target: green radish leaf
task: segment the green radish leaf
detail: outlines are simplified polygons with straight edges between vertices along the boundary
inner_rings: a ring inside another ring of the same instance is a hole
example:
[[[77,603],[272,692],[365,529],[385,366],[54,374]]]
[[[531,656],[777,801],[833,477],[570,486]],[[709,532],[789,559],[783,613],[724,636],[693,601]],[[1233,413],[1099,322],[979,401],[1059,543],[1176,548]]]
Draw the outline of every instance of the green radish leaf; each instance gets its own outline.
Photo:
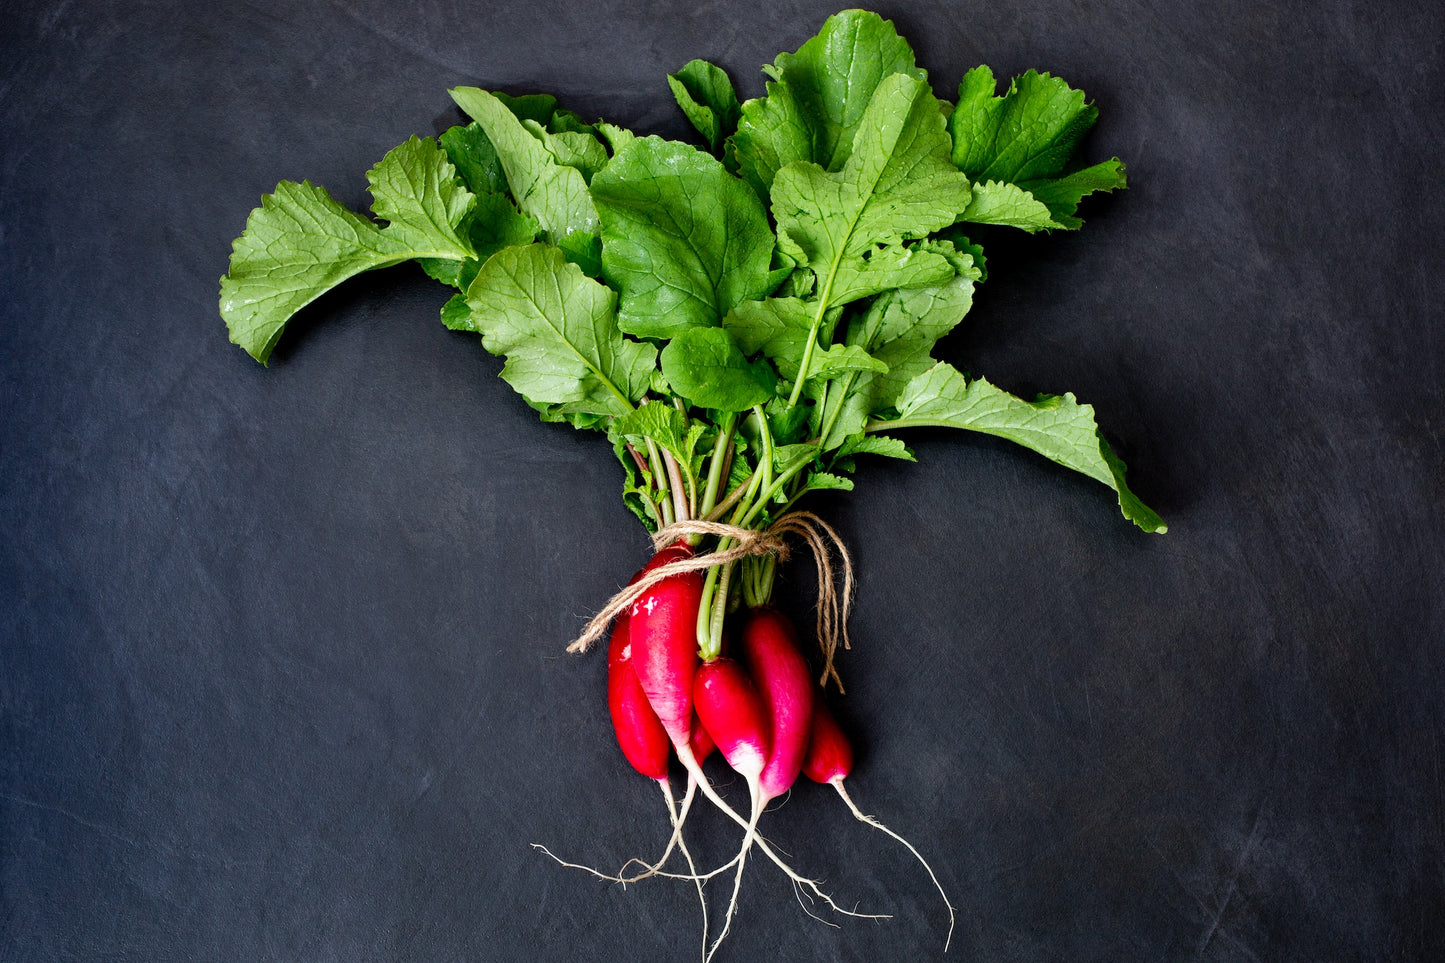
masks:
[[[689,328],[673,338],[661,352],[661,370],[674,391],[693,405],[724,412],[740,412],[765,402],[775,395],[775,379],[765,363],[750,363],[725,330],[718,328]]]
[[[690,146],[653,137],[637,138],[627,145],[593,181],[591,191],[603,222],[602,260],[605,276],[620,292],[619,324],[625,333],[663,339],[695,326],[717,326],[719,319],[740,302],[763,296],[774,285],[769,273],[775,242],[765,212],[754,194],[713,157]]]
[[[589,425],[601,416],[626,414],[647,389],[656,360],[655,347],[625,339],[615,328],[614,294],[602,284],[586,278],[578,267],[565,261],[562,252],[543,244],[506,248],[490,257],[466,292],[473,322],[489,352],[507,357],[501,375],[548,419],[592,416]]]
[[[781,250],[815,270],[821,296],[831,306],[895,287],[941,283],[956,273],[946,258],[926,250],[903,246],[902,242],[950,226],[971,197],[968,179],[949,161],[949,145],[938,103],[924,82],[897,73],[880,83],[860,121],[854,150],[838,172],[832,174],[816,164],[799,161],[781,169],[773,182],[772,203]]]
[[[438,256],[459,259],[474,255],[468,242],[458,234],[458,227],[472,205],[474,195],[458,181],[455,168],[434,140],[414,137],[390,152],[367,174],[373,199],[372,209],[378,218],[390,222],[385,230],[388,235],[417,251],[436,250]]]
[[[810,432],[821,440],[823,451],[831,451],[846,443],[848,438],[865,430],[870,416],[870,397],[867,392],[858,390],[858,386],[866,383],[875,374],[864,372],[846,374],[838,380],[826,382],[815,381],[808,383],[806,393],[813,403],[810,409]]]
[[[971,307],[974,287],[982,273],[974,266],[972,256],[946,241],[929,241],[920,246],[947,259],[956,273],[940,284],[888,291],[878,296],[857,328],[861,343],[873,356],[886,365],[886,371],[859,383],[858,390],[867,391],[869,414],[891,408],[906,384],[935,364],[930,353],[937,342],[955,328]]]
[[[797,298],[770,298],[760,301],[745,301],[737,305],[723,318],[722,325],[734,338],[742,350],[749,355],[762,353],[776,364],[780,373],[791,379],[796,377],[810,332],[815,309]]]
[[[448,329],[469,332],[480,333],[473,322],[470,308],[467,302],[465,294],[455,294],[444,305],[441,311],[441,318],[443,323]]]
[[[235,240],[228,273],[221,279],[220,312],[229,329],[231,340],[263,364],[267,362],[290,317],[317,297],[356,274],[418,258],[468,259],[474,252],[457,230],[474,198],[456,179],[456,170],[434,140],[413,138],[389,152],[368,174],[377,215],[392,222],[383,228],[343,207],[323,188],[311,184],[283,182],[252,211],[243,234]]]
[[[470,243],[475,256],[462,261],[429,258],[419,259],[418,263],[429,276],[464,292],[475,276],[482,262],[503,247],[530,244],[535,238],[539,227],[534,220],[520,213],[506,195],[497,193],[477,194],[472,210],[463,218],[460,230]]]
[[[1067,228],[1066,224],[1057,220],[1047,206],[1033,195],[1017,185],[996,181],[990,181],[974,185],[972,200],[961,216],[962,221],[1014,227],[1030,233],[1057,228]]]
[[[806,377],[810,379],[825,380],[836,378],[844,374],[861,372],[884,373],[888,371],[888,365],[855,345],[834,344],[825,350],[815,352],[810,360],[809,371]]]
[[[474,87],[456,87],[449,92],[458,106],[480,123],[497,154],[511,192],[520,210],[535,219],[551,241],[557,243],[574,233],[595,234],[600,224],[582,173],[576,168],[559,163],[548,147],[497,96]]]
[[[1130,492],[1124,481],[1124,465],[1110,449],[1098,429],[1091,406],[1078,404],[1072,393],[1059,396],[1042,395],[1030,403],[997,388],[982,378],[971,380],[948,364],[940,363],[912,380],[898,399],[898,418],[870,425],[870,431],[919,426],[953,427],[982,432],[1011,440],[1115,489],[1123,515],[1147,532],[1166,532],[1164,521]]]
[[[609,162],[609,156],[603,144],[593,134],[576,131],[565,131],[557,133],[549,133],[539,127],[534,130],[557,163],[578,170],[587,182]]]
[[[816,289],[816,278],[811,268],[801,266],[794,269],[783,281],[773,293],[773,297],[806,299],[812,296]],[[780,257],[788,257],[784,255],[779,252]]]
[[[827,171],[838,171],[851,153],[858,131],[866,127],[863,116],[875,89],[890,76],[900,74],[926,82],[926,72],[916,66],[914,55],[907,42],[897,34],[892,22],[864,10],[846,10],[829,18],[818,33],[793,53],[781,53],[766,71],[774,80],[767,85],[767,97],[745,102],[733,145],[741,172],[761,196],[768,196],[778,170],[796,161],[814,162]]]
[[[964,213],[967,220],[1018,226],[1031,231],[1055,227],[1073,229],[1083,223],[1074,215],[1082,196],[1095,192],[1125,188],[1124,166],[1117,158],[1080,170],[1074,161],[1081,139],[1097,120],[1098,108],[1086,102],[1084,94],[1059,79],[1030,70],[1012,81],[1004,97],[996,96],[997,84],[991,70],[983,65],[968,72],[960,84],[957,104],[949,122],[953,143],[952,158],[956,165],[981,186],[981,197]]]
[[[591,412],[570,410],[567,404],[547,404],[530,402],[524,396],[523,401],[536,412],[544,423],[564,423],[580,430],[598,430],[605,431],[612,417],[607,415]]]
[[[853,480],[828,472],[813,472],[808,474],[800,492],[819,490],[836,490],[851,491],[854,487]]]
[[[774,448],[774,476],[785,474],[800,465],[817,458],[820,453],[820,448],[815,444],[802,443],[798,444],[780,445]]]
[[[860,433],[849,437],[839,448],[837,454],[837,458],[849,458],[862,454],[876,455],[914,462],[916,458],[913,453],[901,440],[881,435],[869,435]]]
[[[616,434],[635,440],[650,439],[672,454],[680,466],[686,466],[690,478],[695,479],[697,445],[708,426],[700,422],[690,423],[685,414],[670,403],[654,401],[641,405],[631,412],[614,420],[612,430]]]
[[[601,280],[603,276],[602,249],[602,239],[596,234],[576,232],[566,236],[557,242],[556,246],[564,255],[568,261],[578,266],[586,276],[595,280]]]
[[[490,95],[504,106],[521,122],[529,121],[547,127],[559,107],[555,96],[543,93],[518,95],[510,95],[497,90]]]
[[[669,86],[678,104],[688,119],[704,138],[713,154],[721,158],[724,143],[736,128],[740,114],[740,105],[731,81],[722,69],[704,60],[696,59],[688,63],[676,73],[668,75]]]
[[[943,284],[892,290],[878,295],[863,314],[852,321],[847,332],[848,344],[867,348],[870,356],[888,367],[882,371],[848,373],[834,381],[815,401],[819,406],[815,420],[819,434],[825,434],[824,447],[830,450],[846,443],[849,438],[864,429],[870,416],[890,410],[903,386],[936,363],[929,355],[935,343],[959,322],[971,305],[972,289],[980,273],[973,265],[971,253],[961,252],[949,241],[925,241],[919,246],[946,258],[957,273]]]
[[[479,123],[474,122],[464,126],[453,126],[438,136],[438,140],[463,182],[473,194],[504,193],[508,190],[505,175],[495,150]]]
[[[1046,205],[1055,221],[1067,229],[1078,229],[1083,221],[1074,214],[1083,197],[1096,192],[1109,192],[1127,187],[1124,165],[1117,157],[1100,163],[1057,178],[1046,178],[1028,181],[1022,185],[1038,200]]]
[[[632,131],[606,122],[600,122],[596,125],[598,133],[606,142],[611,152],[614,157],[637,137]]]
[[[809,409],[799,406],[789,406],[785,398],[775,398],[770,400],[764,408],[770,432],[776,444],[787,445],[795,443],[804,437],[808,426]]]

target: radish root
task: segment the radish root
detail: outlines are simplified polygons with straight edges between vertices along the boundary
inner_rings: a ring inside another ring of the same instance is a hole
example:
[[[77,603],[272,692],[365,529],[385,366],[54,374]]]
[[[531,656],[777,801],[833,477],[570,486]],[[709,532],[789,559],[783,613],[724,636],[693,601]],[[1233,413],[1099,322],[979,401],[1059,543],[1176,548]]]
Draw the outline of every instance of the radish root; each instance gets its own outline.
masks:
[[[731,920],[736,910],[747,853],[756,838],[756,826],[762,810],[761,794],[756,779],[750,779],[751,815],[741,847],[736,859],[737,867],[734,877],[734,883],[723,927],[704,959],[704,963],[708,963],[721,945],[730,928]]]
[[[873,817],[865,814],[858,808],[842,785],[842,780],[832,780],[832,784],[855,817],[859,820],[886,833],[905,846],[918,860],[928,873],[943,899],[948,909],[950,924],[945,944],[945,954],[948,950],[955,924],[955,910],[942,886],[928,863],[911,843]]]
[[[892,918],[890,914],[867,914],[845,909],[837,904],[820,886],[820,882],[800,875],[782,860],[762,836],[756,835],[755,843],[795,884],[811,892],[832,910],[842,915],[868,919],[883,919]],[[749,823],[712,789],[689,747],[679,747],[674,744],[684,766],[697,782],[702,793],[725,814],[745,830]]]

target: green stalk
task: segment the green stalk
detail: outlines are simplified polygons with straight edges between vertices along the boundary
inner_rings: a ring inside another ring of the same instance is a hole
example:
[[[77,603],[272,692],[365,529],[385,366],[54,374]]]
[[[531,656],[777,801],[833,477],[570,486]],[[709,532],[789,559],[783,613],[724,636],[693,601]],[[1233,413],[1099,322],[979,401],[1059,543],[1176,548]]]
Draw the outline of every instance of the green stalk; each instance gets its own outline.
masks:
[[[824,444],[829,437],[837,419],[841,413],[854,384],[859,376],[858,372],[850,372],[846,377],[846,382],[841,389],[841,397],[843,401],[828,414],[826,423],[822,425],[819,434],[819,440]]]
[[[659,497],[659,507],[662,511],[664,527],[673,523],[676,519],[673,509],[673,502],[669,495],[669,487],[668,476],[664,469],[658,448],[654,442],[650,439],[645,439],[648,452],[648,458],[654,483],[658,487]]]
[[[715,566],[708,569],[705,581],[696,628],[696,635],[699,645],[699,654],[705,660],[716,657],[720,650],[720,621],[718,627],[718,634],[714,638],[713,625],[713,610],[718,598],[719,583],[722,582],[722,612],[726,612],[727,581],[720,570],[724,566]],[[746,491],[740,499],[729,523],[737,526],[753,504],[753,497],[761,486],[763,471],[754,471]],[[733,546],[733,539],[725,537],[719,540],[717,551],[724,551]]]
[[[720,567],[722,571],[718,581],[718,588],[712,610],[709,631],[709,645],[708,654],[703,657],[709,660],[717,657],[721,649],[722,629],[728,607],[729,585],[734,564],[730,564]]]
[[[777,478],[763,495],[754,502],[738,524],[744,527],[749,526],[759,513],[777,493],[783,489],[786,485],[790,481],[812,462],[810,461],[802,461]]]
[[[636,448],[630,443],[625,443],[626,450],[639,470],[644,475],[650,475],[650,468],[647,462]],[[664,523],[662,513],[657,504],[647,493],[640,493],[645,506],[649,511],[654,521],[658,527],[662,527]]]
[[[661,449],[661,459],[667,470],[671,485],[675,512],[678,521],[689,520],[692,516],[689,500],[689,494],[683,480],[677,461],[668,450]]]
[[[767,555],[758,567],[757,584],[755,591],[756,601],[752,607],[760,607],[770,603],[776,572],[777,556]]]
[[[767,490],[771,486],[773,470],[774,454],[774,445],[767,419],[761,406],[755,406],[752,410],[759,423],[759,429],[763,444],[763,451],[760,461],[761,477],[760,484],[763,490]]]
[[[706,485],[703,491],[703,499],[697,514],[701,517],[706,517],[711,513],[717,502],[720,487],[722,483],[722,469],[732,442],[737,419],[737,413],[726,413],[719,429],[719,434],[711,457]]]
[[[719,503],[708,513],[700,517],[711,522],[719,519],[740,502],[746,489],[755,487],[760,478],[760,471],[755,469],[751,475],[737,486]]]

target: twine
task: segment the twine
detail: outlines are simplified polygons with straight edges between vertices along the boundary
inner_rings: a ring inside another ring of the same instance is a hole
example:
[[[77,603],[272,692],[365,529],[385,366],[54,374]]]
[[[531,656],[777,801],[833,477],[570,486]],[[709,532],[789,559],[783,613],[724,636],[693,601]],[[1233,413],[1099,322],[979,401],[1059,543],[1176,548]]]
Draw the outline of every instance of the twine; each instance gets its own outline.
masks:
[[[818,574],[817,635],[825,664],[819,682],[825,688],[830,678],[842,693],[843,687],[833,662],[838,648],[851,649],[847,626],[854,585],[851,559],[841,538],[829,524],[811,512],[795,511],[781,517],[765,530],[750,529],[723,523],[700,520],[681,521],[660,529],[653,537],[654,551],[660,551],[680,537],[694,533],[734,539],[733,547],[663,564],[616,593],[585,627],[577,639],[568,646],[567,652],[584,652],[605,634],[611,622],[659,583],[670,577],[733,563],[750,556],[773,555],[779,562],[789,559],[786,535],[797,535],[805,541],[813,555]],[[840,569],[842,580],[841,591],[837,584]]]

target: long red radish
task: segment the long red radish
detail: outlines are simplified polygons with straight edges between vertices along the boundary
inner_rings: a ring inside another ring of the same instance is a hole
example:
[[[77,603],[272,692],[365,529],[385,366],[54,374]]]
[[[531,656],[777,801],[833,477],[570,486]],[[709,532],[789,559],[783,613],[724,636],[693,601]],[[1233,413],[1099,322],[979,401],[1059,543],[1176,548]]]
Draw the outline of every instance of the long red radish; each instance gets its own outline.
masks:
[[[632,664],[628,614],[624,613],[614,623],[608,651],[608,705],[618,743],[625,757],[640,774],[659,781],[667,781],[671,742],[667,733],[649,702]]]
[[[955,922],[955,910],[941,884],[927,862],[911,843],[873,817],[865,814],[857,807],[844,787],[843,781],[851,772],[854,756],[851,744],[822,699],[814,699],[814,707],[810,741],[803,771],[812,781],[832,785],[857,819],[884,832],[908,848],[924,867],[940,893],[948,909],[950,924],[945,944],[945,953],[949,947]]]
[[[630,620],[631,660],[642,688],[662,725],[681,755],[690,738],[692,725],[693,678],[698,662],[695,627],[703,591],[703,577],[694,571],[668,577],[651,588],[634,602],[627,614]],[[657,553],[638,575],[643,575],[666,563],[692,557],[692,550],[680,541]]]
[[[759,780],[762,804],[787,792],[796,780],[808,750],[813,713],[814,690],[810,671],[797,643],[797,637],[790,620],[778,610],[765,607],[753,611],[742,631],[742,649],[752,678],[762,695],[768,723],[770,752]]]
[[[610,876],[590,867],[561,860],[544,847],[539,847],[563,865],[584,870],[602,878],[625,885],[659,874],[675,847],[681,851],[695,880],[702,914],[704,951],[707,945],[708,923],[707,904],[693,859],[682,837],[682,830],[695,795],[697,783],[690,773],[680,809],[673,793],[668,775],[671,740],[643,689],[632,662],[631,615],[625,611],[614,620],[608,650],[608,705],[619,746],[631,765],[641,774],[658,782],[664,796],[673,831],[661,856],[651,865],[635,858],[623,866],[623,873],[632,862],[642,863],[643,871],[631,876]],[[694,744],[702,759],[713,750],[710,738],[693,717],[690,727]],[[664,564],[655,558],[631,580],[636,581],[658,564]]]
[[[699,719],[731,767],[745,778],[748,784],[752,810],[744,838],[736,859],[737,867],[732,894],[723,929],[714,942],[705,959],[711,957],[726,936],[735,910],[747,853],[754,841],[757,823],[763,807],[760,779],[768,761],[770,746],[768,714],[762,698],[744,668],[733,659],[721,657],[702,664],[695,673],[694,700]]]
[[[741,664],[725,656],[703,664],[695,673],[694,698],[699,720],[731,767],[753,783],[760,777],[766,764],[770,747],[767,714],[760,694]]]

